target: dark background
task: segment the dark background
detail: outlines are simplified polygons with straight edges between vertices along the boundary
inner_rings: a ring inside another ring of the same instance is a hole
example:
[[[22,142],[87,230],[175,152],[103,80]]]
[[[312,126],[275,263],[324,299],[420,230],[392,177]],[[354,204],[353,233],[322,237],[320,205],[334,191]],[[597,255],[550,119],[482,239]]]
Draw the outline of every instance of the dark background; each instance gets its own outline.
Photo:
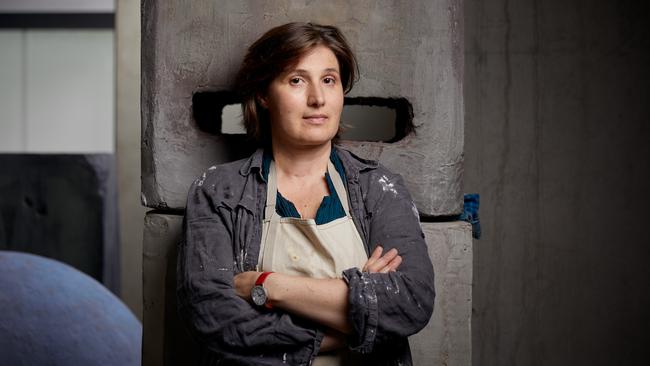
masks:
[[[465,0],[465,192],[480,192],[483,237],[474,244],[473,353],[474,365],[634,365],[650,363],[649,325],[650,302],[648,233],[650,130],[649,116],[650,14],[648,1]]]

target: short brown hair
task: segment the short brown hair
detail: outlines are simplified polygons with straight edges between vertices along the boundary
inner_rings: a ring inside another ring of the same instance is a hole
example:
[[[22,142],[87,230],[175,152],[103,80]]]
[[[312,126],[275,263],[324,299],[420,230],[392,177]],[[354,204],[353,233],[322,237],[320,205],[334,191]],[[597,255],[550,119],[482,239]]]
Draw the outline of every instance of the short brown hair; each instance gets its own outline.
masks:
[[[249,47],[236,77],[235,86],[242,102],[243,121],[248,135],[261,145],[270,146],[271,137],[268,113],[259,103],[258,97],[265,94],[271,82],[284,71],[298,63],[300,58],[315,47],[321,45],[330,49],[336,57],[339,64],[341,79],[344,93],[350,92],[358,74],[358,67],[356,59],[347,41],[337,27],[308,23],[293,22],[273,28],[266,33]]]

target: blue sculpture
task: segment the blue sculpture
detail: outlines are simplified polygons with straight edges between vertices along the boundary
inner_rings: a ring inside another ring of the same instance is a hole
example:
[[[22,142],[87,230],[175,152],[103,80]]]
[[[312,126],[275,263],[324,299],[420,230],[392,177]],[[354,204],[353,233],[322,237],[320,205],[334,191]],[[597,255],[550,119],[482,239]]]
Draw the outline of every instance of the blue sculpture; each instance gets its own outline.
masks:
[[[94,279],[67,265],[47,258],[19,252],[0,251],[0,365],[121,365],[140,365],[142,327],[139,321],[121,301]]]

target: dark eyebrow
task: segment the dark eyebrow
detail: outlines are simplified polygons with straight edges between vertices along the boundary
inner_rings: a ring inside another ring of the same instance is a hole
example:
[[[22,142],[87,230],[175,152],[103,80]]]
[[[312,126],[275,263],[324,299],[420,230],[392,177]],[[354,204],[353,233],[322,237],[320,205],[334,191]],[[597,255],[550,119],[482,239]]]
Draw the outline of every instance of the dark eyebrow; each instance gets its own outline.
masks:
[[[296,73],[301,75],[305,75],[308,74],[308,71],[303,69],[296,69],[291,72]],[[335,68],[328,68],[323,70],[325,72],[329,72],[329,73],[333,72],[339,74],[341,73]]]

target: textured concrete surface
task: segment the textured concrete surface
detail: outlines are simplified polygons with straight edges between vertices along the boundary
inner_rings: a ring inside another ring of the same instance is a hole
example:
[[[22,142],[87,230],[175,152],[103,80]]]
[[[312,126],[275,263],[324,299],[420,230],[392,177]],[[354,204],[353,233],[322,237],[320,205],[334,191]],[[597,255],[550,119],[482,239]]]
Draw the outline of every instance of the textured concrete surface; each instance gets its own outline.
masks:
[[[200,353],[177,315],[176,288],[176,258],[177,246],[181,236],[182,216],[177,215],[159,214],[150,211],[146,216],[144,222],[143,265],[143,333],[142,366],[199,365],[198,357]]]
[[[229,90],[246,48],[267,29],[291,21],[310,21],[338,25],[350,41],[359,59],[362,78],[350,95],[355,97],[406,98],[412,104],[414,125],[417,133],[392,144],[377,142],[347,142],[349,147],[360,155],[380,161],[394,171],[402,174],[421,214],[428,216],[448,215],[461,212],[462,206],[463,116],[463,15],[462,0],[409,1],[382,3],[371,1],[342,1],[320,2],[298,1],[194,1],[190,3],[181,0],[158,2],[144,0],[142,8],[142,136],[143,202],[149,207],[161,209],[183,209],[188,186],[202,171],[213,164],[236,159],[237,139],[205,133],[199,130],[191,116],[193,92],[211,90],[218,91]]]
[[[0,249],[22,251],[49,257],[67,263],[100,281],[115,293],[119,293],[119,254],[117,230],[116,188],[114,167],[115,161],[113,154],[65,155],[51,154],[0,154]]]
[[[31,254],[0,250],[0,338],[0,364],[16,366],[43,365],[135,366],[140,364],[142,327],[139,321],[119,299],[99,283],[81,272],[60,262]]]
[[[436,298],[433,316],[428,325],[419,333],[409,338],[413,355],[414,365],[429,365],[433,366],[444,365],[454,366],[459,365],[469,366],[472,362],[472,345],[471,326],[472,304],[472,265],[473,257],[471,227],[467,222],[450,222],[446,223],[421,223],[422,227],[425,234],[430,256],[434,266],[435,276]]]
[[[646,223],[649,201],[650,81],[650,4],[642,1],[540,1],[474,0],[465,2],[466,46],[465,92],[466,112],[466,192],[480,192],[483,236],[475,245],[473,346],[474,365],[642,365],[650,358],[647,327],[650,322],[650,277],[647,270],[650,253]]]
[[[418,334],[410,338],[415,365],[463,365],[467,366],[471,364],[471,336],[472,252],[471,227],[466,222],[452,222],[448,223],[422,223],[436,275],[436,289],[437,293],[434,314],[429,324]],[[197,353],[195,346],[180,322],[176,313],[175,280],[176,247],[180,239],[182,216],[149,212],[145,219],[143,271],[144,310],[143,365],[178,365],[195,364]]]

